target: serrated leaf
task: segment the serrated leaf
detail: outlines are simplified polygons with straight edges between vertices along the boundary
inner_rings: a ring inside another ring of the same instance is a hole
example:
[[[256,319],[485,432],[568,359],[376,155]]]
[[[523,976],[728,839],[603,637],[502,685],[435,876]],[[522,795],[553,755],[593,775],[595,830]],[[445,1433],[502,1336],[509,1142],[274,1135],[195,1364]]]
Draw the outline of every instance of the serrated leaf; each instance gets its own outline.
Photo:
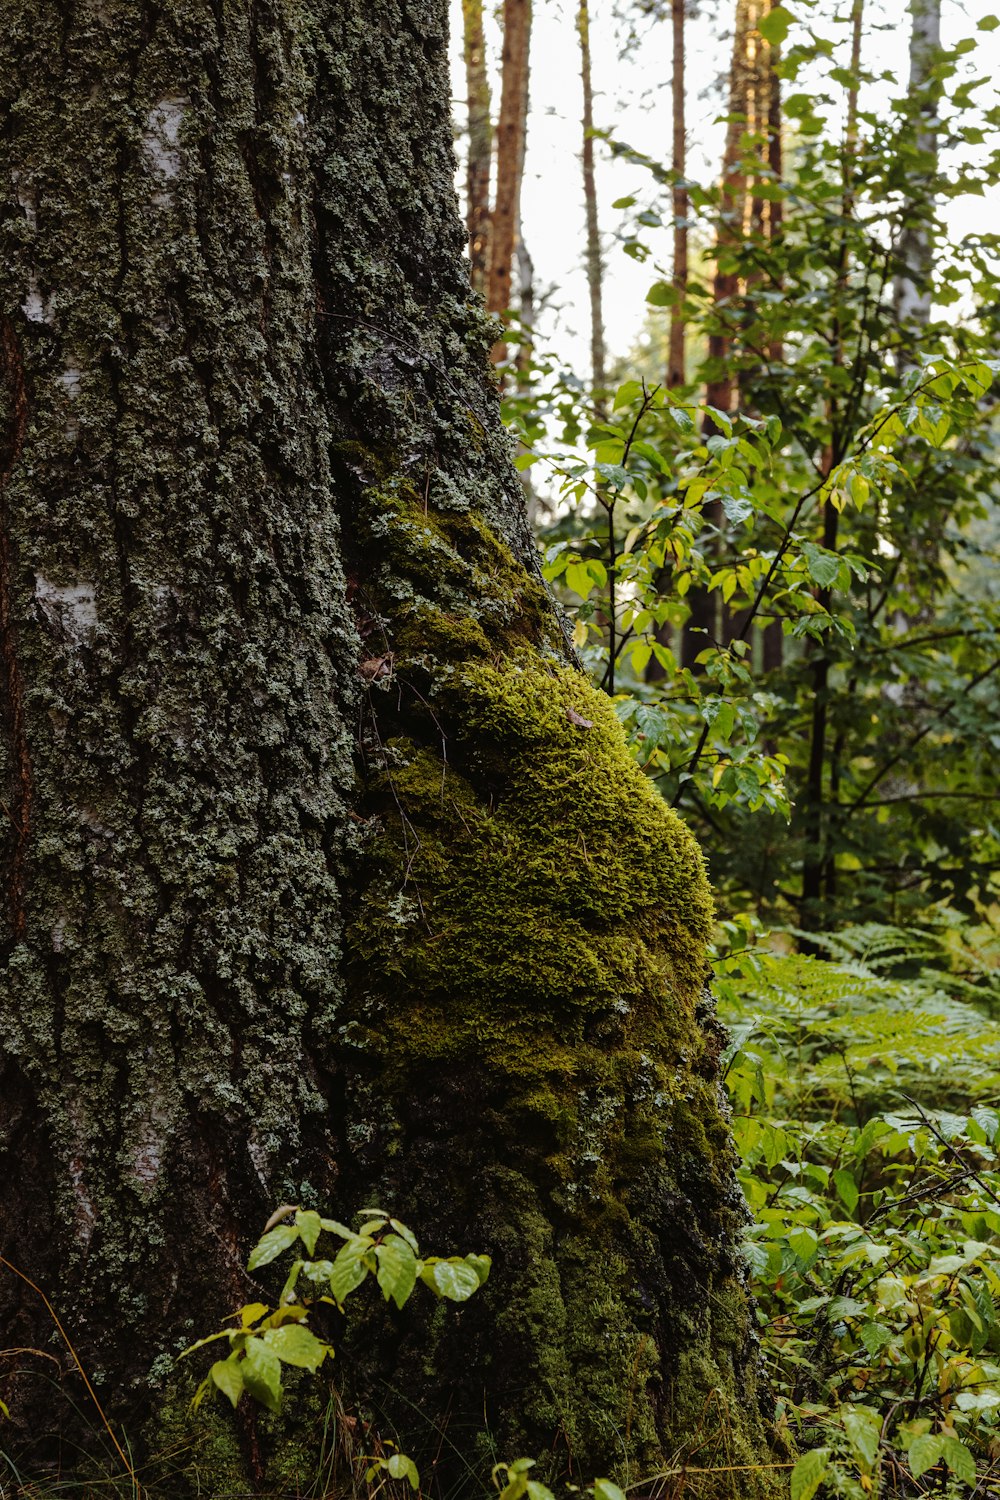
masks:
[[[262,1336],[266,1344],[281,1362],[315,1372],[323,1361],[329,1351],[328,1346],[322,1343],[311,1330],[298,1323],[292,1322],[266,1331]]]
[[[914,1478],[919,1478],[929,1469],[939,1462],[943,1453],[944,1439],[940,1433],[930,1433],[918,1437],[908,1446],[907,1459]]]
[[[248,1270],[253,1271],[269,1263],[298,1240],[299,1236],[298,1228],[293,1224],[281,1224],[263,1235],[251,1253],[248,1263]]]
[[[377,1261],[377,1280],[386,1301],[393,1300],[398,1308],[402,1308],[409,1297],[415,1285],[418,1272],[418,1263],[411,1247],[400,1235],[392,1234],[376,1247],[375,1253]]]
[[[208,1377],[218,1390],[227,1397],[235,1409],[244,1386],[241,1368],[244,1361],[231,1355],[228,1359],[214,1363],[209,1371]]]
[[[968,1448],[958,1439],[951,1437],[944,1437],[942,1456],[958,1479],[971,1488],[975,1486],[977,1481],[977,1474],[975,1460]]]
[[[800,1457],[793,1468],[790,1483],[790,1500],[812,1500],[829,1469],[830,1448],[822,1447],[811,1450]]]

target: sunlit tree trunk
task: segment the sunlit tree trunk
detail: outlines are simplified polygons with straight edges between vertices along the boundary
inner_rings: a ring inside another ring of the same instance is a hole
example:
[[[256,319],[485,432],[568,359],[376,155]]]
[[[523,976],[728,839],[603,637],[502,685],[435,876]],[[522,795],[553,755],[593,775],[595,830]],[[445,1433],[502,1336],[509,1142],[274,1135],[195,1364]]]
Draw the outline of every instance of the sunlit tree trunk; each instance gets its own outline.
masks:
[[[490,1251],[496,1271],[481,1296],[456,1316],[373,1312],[346,1340],[337,1377],[425,1462],[432,1489],[476,1492],[496,1454],[542,1453],[551,1472],[650,1474],[695,1453],[705,1496],[778,1495],[760,1408],[731,1146],[718,1094],[719,1036],[704,992],[711,909],[698,848],[633,765],[611,706],[572,666],[538,569],[489,374],[486,325],[471,301],[453,185],[445,7],[439,0],[283,0],[248,8],[194,0],[110,0],[71,8],[24,0],[0,30],[0,192],[0,657],[4,672],[0,1092],[0,1392],[11,1408],[1,1447],[22,1473],[101,1493],[80,1452],[107,1439],[44,1302],[7,1264],[48,1295],[117,1433],[153,1495],[302,1494],[313,1477],[323,1425],[299,1387],[280,1421],[209,1404],[188,1417],[189,1378],[172,1356],[240,1302],[277,1295],[283,1272],[245,1273],[246,1252],[276,1203],[318,1204],[346,1219],[375,1198],[415,1223],[429,1249]]]
[[[485,294],[487,274],[490,215],[490,184],[493,142],[490,89],[486,62],[482,0],[462,0],[464,55],[467,93],[468,145],[466,184],[466,218],[468,230],[471,278],[474,289]]]
[[[913,361],[912,346],[929,319],[931,310],[930,274],[932,267],[933,242],[931,225],[934,209],[934,182],[938,169],[938,129],[936,115],[941,85],[934,80],[932,68],[940,52],[940,0],[911,0],[912,25],[909,58],[909,102],[915,117],[914,145],[919,155],[920,167],[914,171],[910,197],[903,211],[903,226],[895,248],[899,269],[894,280],[894,304],[903,342],[899,363],[901,370]]]
[[[497,144],[496,186],[491,224],[489,266],[486,298],[488,310],[501,315],[512,307],[512,274],[520,212],[520,195],[526,139],[531,18],[531,0],[504,0],[502,69],[500,113],[496,132]],[[505,358],[506,346],[501,340],[494,348],[493,359]]]
[[[589,5],[588,0],[579,0],[577,13],[582,89],[582,157],[585,215],[585,258],[590,314],[591,378],[596,410],[604,410],[603,394],[606,386],[606,359],[603,308],[603,260],[601,250],[595,173],[593,96]]]
[[[686,376],[685,350],[686,320],[685,304],[688,278],[688,227],[689,195],[686,185],[685,4],[685,0],[671,0],[672,38],[672,67],[671,90],[672,112],[672,160],[673,261],[672,274],[673,299],[670,312],[667,379],[668,387],[674,389],[685,384]]]

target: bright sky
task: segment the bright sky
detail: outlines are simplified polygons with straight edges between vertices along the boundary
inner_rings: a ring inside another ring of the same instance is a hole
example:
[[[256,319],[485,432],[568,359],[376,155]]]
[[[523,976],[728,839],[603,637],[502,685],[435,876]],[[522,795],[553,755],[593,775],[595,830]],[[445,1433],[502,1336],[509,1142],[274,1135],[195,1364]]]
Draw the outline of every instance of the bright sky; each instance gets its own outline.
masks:
[[[583,371],[588,361],[587,299],[583,263],[584,214],[579,160],[581,92],[574,0],[535,0],[532,38],[531,111],[522,210],[525,239],[534,261],[538,293],[554,286],[553,307],[542,324],[564,357]],[[612,0],[590,0],[596,124],[646,154],[669,164],[671,127],[670,110],[671,40],[669,22],[638,21],[639,39],[624,60],[625,26],[614,18]],[[627,353],[643,322],[645,292],[656,277],[651,261],[641,266],[624,254],[617,240],[629,216],[609,206],[623,196],[653,197],[649,174],[618,160],[598,145],[598,195],[606,257],[605,316],[610,356]],[[716,121],[724,106],[722,83],[729,65],[733,0],[702,0],[698,17],[687,24],[689,176],[709,181],[719,172],[724,130]],[[870,108],[903,92],[908,71],[909,18],[904,0],[867,0],[862,65],[875,71],[895,70],[900,86],[874,85],[861,106]],[[973,35],[978,49],[961,60],[960,75],[1000,79],[1000,30],[978,34],[976,22],[1000,8],[996,0],[942,0],[942,44],[947,47]],[[1000,194],[991,201],[972,196],[956,201],[949,212],[953,235],[982,229],[1000,232]],[[456,118],[464,123],[464,72],[461,60],[461,9],[459,0],[451,0]],[[499,102],[498,72],[501,32],[494,19],[488,19],[488,41],[494,64],[494,114]],[[643,233],[661,264],[669,268],[670,246],[666,230]],[[995,105],[1000,94],[992,80],[976,96],[983,105]],[[831,12],[830,0],[820,0],[812,14]],[[818,31],[831,36],[835,26],[815,19]],[[793,14],[803,14],[803,4],[786,0]],[[849,8],[841,3],[832,13],[845,17]],[[802,75],[794,88],[809,87]]]

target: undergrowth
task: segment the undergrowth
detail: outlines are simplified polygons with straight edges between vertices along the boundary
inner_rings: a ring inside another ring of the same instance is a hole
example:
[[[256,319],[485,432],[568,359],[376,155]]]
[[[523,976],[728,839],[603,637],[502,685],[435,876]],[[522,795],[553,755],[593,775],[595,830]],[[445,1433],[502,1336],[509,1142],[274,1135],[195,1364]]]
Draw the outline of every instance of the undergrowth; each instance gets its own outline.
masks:
[[[768,1377],[778,1400],[778,1418],[802,1453],[792,1476],[792,1500],[823,1497],[1000,1496],[1000,1177],[997,1173],[1000,1088],[1000,1025],[995,1021],[996,973],[985,966],[974,979],[954,973],[953,956],[934,936],[862,925],[819,943],[838,960],[749,950],[719,964],[720,1009],[732,1032],[726,1067],[743,1188],[756,1221],[747,1240]]]

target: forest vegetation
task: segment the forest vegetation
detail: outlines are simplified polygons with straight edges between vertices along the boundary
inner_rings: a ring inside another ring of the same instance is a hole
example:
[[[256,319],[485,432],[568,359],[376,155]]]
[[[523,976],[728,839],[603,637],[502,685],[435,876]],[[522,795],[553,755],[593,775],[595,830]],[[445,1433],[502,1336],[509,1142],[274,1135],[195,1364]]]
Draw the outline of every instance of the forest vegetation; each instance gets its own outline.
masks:
[[[445,0],[117,0],[22,7],[0,39],[3,211],[0,215],[0,572],[3,1041],[0,1054],[0,1496],[298,1497],[727,1500],[1000,1497],[1000,572],[1000,108],[991,72],[997,16],[960,35],[937,0],[881,11],[757,0],[616,0],[611,56],[608,0],[573,0],[562,57],[536,56],[540,0],[460,0],[449,45]],[[578,223],[572,225],[588,357],[571,363],[531,257],[522,195],[554,67],[578,83]],[[607,105],[623,65],[653,32],[671,40],[657,155],[622,140]],[[720,161],[698,177],[689,115],[706,70],[688,54],[693,24],[711,23],[728,56],[715,90]],[[645,299],[631,348],[604,325],[616,256],[644,268]],[[609,203],[601,187],[613,161],[643,186]],[[957,232],[954,204],[982,200],[977,229]]]

